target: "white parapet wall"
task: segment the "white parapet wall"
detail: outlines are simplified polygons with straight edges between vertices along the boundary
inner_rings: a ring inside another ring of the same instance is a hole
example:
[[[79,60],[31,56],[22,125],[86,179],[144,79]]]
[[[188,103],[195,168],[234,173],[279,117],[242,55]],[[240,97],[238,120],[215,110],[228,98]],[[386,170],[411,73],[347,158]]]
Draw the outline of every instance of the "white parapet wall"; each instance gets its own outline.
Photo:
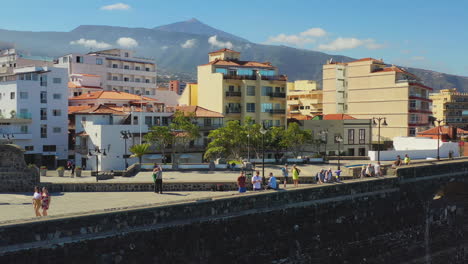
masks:
[[[395,160],[399,154],[403,160],[405,154],[408,154],[411,159],[433,159],[437,158],[437,141],[436,139],[412,137],[395,137],[393,143],[395,150],[385,151],[380,151],[380,160],[386,161],[391,160]],[[454,157],[459,157],[459,147],[457,142],[444,142],[440,141],[439,154],[441,158],[447,158],[452,151]],[[377,160],[378,151],[369,151],[368,154],[369,158],[373,161]]]

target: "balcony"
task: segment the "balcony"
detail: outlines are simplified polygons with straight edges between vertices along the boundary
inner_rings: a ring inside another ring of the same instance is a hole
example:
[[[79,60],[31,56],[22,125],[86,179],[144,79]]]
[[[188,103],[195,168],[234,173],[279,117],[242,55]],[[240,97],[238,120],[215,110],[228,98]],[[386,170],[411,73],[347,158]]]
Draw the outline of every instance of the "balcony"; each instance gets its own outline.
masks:
[[[289,105],[299,105],[299,100],[288,100],[287,103]]]
[[[240,80],[256,80],[256,76],[254,75],[223,75],[223,79]]]
[[[273,93],[269,93],[268,95],[273,98],[286,98],[286,93],[276,92],[271,92]]]
[[[226,93],[226,97],[241,97],[241,92],[227,91]]]
[[[279,75],[275,76],[261,76],[262,81],[263,80],[276,81],[287,81],[287,76],[283,75]]]
[[[239,107],[238,109],[226,108],[226,114],[239,114],[241,113],[241,109]]]
[[[283,115],[287,112],[286,111],[285,109],[270,109],[269,112],[270,114],[274,115],[278,114]]]
[[[9,136],[10,140],[30,140],[32,139],[32,135],[31,133],[17,132],[6,132],[2,130],[0,130],[0,139],[5,139]]]

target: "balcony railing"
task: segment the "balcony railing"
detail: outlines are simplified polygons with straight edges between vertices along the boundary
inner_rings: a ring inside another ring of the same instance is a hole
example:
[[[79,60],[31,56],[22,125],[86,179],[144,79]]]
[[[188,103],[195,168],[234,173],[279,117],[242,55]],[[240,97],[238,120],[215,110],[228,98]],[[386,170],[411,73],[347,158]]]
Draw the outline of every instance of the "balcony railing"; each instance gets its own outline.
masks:
[[[262,80],[281,81],[287,81],[287,76],[283,75],[279,75],[275,76],[262,76],[261,78]]]
[[[256,76],[254,75],[223,75],[223,79],[227,79],[240,80],[256,80]]]
[[[241,92],[227,91],[226,94],[227,97],[239,97],[241,96]]]
[[[18,113],[15,118],[20,119],[32,119],[32,114],[30,113]]]
[[[269,110],[270,114],[285,114],[286,112],[286,110],[284,109],[271,109]]]
[[[226,114],[237,114],[241,113],[241,109],[234,109],[226,108]]]
[[[286,93],[276,92],[271,92],[273,93],[269,93],[270,98],[271,97],[278,98],[284,98],[286,97]]]

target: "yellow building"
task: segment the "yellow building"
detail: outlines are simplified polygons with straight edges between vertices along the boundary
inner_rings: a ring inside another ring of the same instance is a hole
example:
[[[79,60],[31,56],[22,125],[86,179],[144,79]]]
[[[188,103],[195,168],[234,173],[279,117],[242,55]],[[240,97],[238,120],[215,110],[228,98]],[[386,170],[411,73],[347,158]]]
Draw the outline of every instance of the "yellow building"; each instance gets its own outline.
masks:
[[[196,83],[187,83],[186,87],[182,93],[179,99],[179,105],[186,106],[197,106],[198,104],[198,84]]]
[[[222,49],[217,51],[209,53],[209,63],[207,64],[198,66],[198,105],[211,110],[222,113],[225,117],[225,122],[232,120],[238,120],[242,121],[248,116],[252,117],[254,121],[258,123],[263,122],[270,126],[284,126],[286,119],[286,87],[287,77],[282,75],[278,75],[278,69],[268,62],[240,61],[240,53],[229,49]]]
[[[417,132],[429,129],[429,116],[431,115],[429,94],[433,89],[422,84],[419,78],[401,68],[393,66],[387,67],[383,61],[370,58],[365,58],[347,63],[337,63],[330,61],[323,66],[323,114],[345,113],[359,119],[371,119],[375,117],[385,117],[388,126],[381,128],[381,140],[391,140],[397,136],[415,136]],[[376,128],[373,135],[373,141],[377,140]]]
[[[323,96],[322,90],[317,90],[317,84],[315,81],[307,80],[297,80],[296,82],[287,82],[287,114],[288,118],[292,118],[296,119],[301,120],[311,119],[314,115],[322,114],[323,108],[322,104]]]
[[[433,116],[439,120],[443,120],[440,125],[447,125],[464,129],[468,129],[468,93],[460,93],[455,89],[446,89],[438,91],[440,93],[433,93],[429,96],[432,100],[432,106]]]

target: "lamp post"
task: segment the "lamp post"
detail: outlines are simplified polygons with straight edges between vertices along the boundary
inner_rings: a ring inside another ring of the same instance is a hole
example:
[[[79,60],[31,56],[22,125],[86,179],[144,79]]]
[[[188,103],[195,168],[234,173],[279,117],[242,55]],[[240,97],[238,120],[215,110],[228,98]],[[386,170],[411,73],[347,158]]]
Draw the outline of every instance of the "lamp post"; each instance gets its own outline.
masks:
[[[340,166],[341,154],[340,145],[343,140],[342,136],[340,135],[339,135],[335,137],[335,140],[338,144],[338,170],[340,170]]]
[[[440,123],[444,121],[442,120],[438,119],[434,121],[437,122],[438,126],[437,124],[437,136],[438,134],[437,141],[437,160],[440,161]]]
[[[9,144],[13,143],[12,142],[11,138],[12,140],[14,137],[14,135],[10,133],[6,133],[8,134],[3,134],[3,138],[6,139]]]
[[[247,148],[248,154],[247,153],[248,157],[248,161],[250,164],[250,133],[248,133],[247,136],[248,140],[247,144]]]
[[[260,129],[260,133],[262,134],[262,182],[265,186],[266,181],[265,176],[265,172],[264,168],[265,164],[264,160],[265,154],[265,148],[264,139],[265,135],[268,131],[265,127],[264,121],[263,123],[262,121],[262,125]]]
[[[127,130],[127,131],[122,130],[121,132],[120,130],[121,136],[122,139],[123,137],[124,141],[124,151],[125,169],[129,168],[128,167],[128,165],[127,158],[128,160],[127,147],[127,139],[131,138],[132,136],[131,132]]]
[[[381,126],[387,126],[386,119],[385,117],[374,117],[372,118],[373,122],[373,126],[378,126],[378,162],[380,162],[380,136]]]
[[[95,156],[96,158],[96,181],[98,181],[98,175],[99,169],[98,164],[99,166],[98,157],[99,155],[106,156],[106,151],[104,148],[101,152],[101,150],[97,145],[96,147],[95,145],[94,150],[89,150],[88,155],[89,156]]]

